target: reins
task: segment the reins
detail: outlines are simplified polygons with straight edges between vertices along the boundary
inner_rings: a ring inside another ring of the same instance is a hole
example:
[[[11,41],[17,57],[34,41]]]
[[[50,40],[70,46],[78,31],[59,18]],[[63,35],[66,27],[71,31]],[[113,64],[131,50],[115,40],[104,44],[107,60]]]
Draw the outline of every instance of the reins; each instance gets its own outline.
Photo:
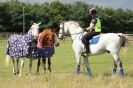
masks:
[[[81,39],[83,35],[84,32],[83,31],[81,32],[70,34],[71,36],[74,35],[81,34],[79,37],[79,39]],[[63,25],[61,29],[62,29],[62,33],[58,33],[61,34],[65,35],[64,30],[64,23],[65,22],[61,23]],[[76,39],[75,37],[74,41]]]
[[[74,33],[69,35],[74,35],[82,33],[81,34],[84,32],[80,32],[78,33]],[[57,33],[60,34],[66,34],[64,32],[62,33]]]

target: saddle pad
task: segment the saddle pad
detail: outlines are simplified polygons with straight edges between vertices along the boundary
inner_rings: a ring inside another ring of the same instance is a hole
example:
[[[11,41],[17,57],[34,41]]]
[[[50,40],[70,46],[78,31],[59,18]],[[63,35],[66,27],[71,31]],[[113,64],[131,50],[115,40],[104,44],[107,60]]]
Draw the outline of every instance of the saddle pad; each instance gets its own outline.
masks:
[[[99,40],[100,36],[96,36],[92,38],[89,42],[90,45],[97,44]]]

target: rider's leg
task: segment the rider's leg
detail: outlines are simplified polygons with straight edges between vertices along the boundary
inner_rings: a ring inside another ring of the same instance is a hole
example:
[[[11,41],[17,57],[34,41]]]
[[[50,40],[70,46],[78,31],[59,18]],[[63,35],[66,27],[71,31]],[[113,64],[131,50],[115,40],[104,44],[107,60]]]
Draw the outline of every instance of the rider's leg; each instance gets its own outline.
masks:
[[[88,41],[89,36],[89,32],[85,34],[82,39],[82,43],[84,44],[86,49],[86,53],[89,52],[89,41],[88,43],[89,39]]]
[[[89,41],[93,36],[97,35],[97,32],[89,32],[87,33],[83,36],[82,41],[85,46],[86,50],[86,53],[90,53],[89,42]]]
[[[89,45],[90,47],[89,40],[93,38],[93,36],[95,36],[99,34],[99,32],[89,32],[87,36],[86,37],[86,42],[87,40],[85,47],[86,45],[86,53],[90,53],[90,48]]]

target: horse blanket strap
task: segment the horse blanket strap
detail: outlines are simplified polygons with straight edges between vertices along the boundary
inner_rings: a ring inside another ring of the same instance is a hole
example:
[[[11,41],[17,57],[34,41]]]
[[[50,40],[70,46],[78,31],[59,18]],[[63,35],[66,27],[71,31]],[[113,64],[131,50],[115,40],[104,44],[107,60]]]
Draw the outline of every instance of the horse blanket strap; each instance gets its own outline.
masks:
[[[30,48],[30,53],[29,51],[30,56],[29,54],[30,58],[34,59],[39,58],[41,57],[46,58],[52,57],[55,52],[54,49],[54,44],[50,42],[47,42],[46,45],[41,48],[40,48],[36,46]],[[34,44],[36,44],[35,42]],[[33,45],[33,44],[32,43],[32,45]]]

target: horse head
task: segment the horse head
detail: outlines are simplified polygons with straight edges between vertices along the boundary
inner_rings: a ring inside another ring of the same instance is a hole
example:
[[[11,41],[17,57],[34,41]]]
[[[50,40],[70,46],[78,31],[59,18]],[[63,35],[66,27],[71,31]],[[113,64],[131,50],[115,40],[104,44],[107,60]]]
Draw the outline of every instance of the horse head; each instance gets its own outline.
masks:
[[[60,44],[57,36],[55,32],[56,31],[52,31],[54,30],[49,28],[47,29],[46,29],[41,33],[40,42],[42,45],[46,45],[47,42],[51,42],[49,43],[56,45],[54,46],[59,46],[59,44]]]
[[[60,25],[59,36],[58,34],[59,39],[61,39],[62,40],[64,35],[67,35],[69,32],[71,36],[72,34],[74,37],[78,35],[75,34],[78,34],[82,32],[83,32],[83,30],[80,26],[79,23],[78,23],[74,21],[68,21],[66,22],[62,22]]]
[[[66,28],[67,30],[65,23],[66,22],[61,22],[59,27],[60,29],[59,28],[59,33],[58,37],[61,41],[62,40],[64,35],[65,35],[67,31]]]
[[[59,46],[60,42],[59,44],[59,40],[54,30],[53,29],[49,29],[51,30],[48,36],[46,37],[48,37],[48,41],[51,41],[55,46]]]
[[[41,23],[42,22],[38,23],[33,23],[31,27],[31,33],[35,40],[36,38],[37,40],[39,33],[39,26]]]

